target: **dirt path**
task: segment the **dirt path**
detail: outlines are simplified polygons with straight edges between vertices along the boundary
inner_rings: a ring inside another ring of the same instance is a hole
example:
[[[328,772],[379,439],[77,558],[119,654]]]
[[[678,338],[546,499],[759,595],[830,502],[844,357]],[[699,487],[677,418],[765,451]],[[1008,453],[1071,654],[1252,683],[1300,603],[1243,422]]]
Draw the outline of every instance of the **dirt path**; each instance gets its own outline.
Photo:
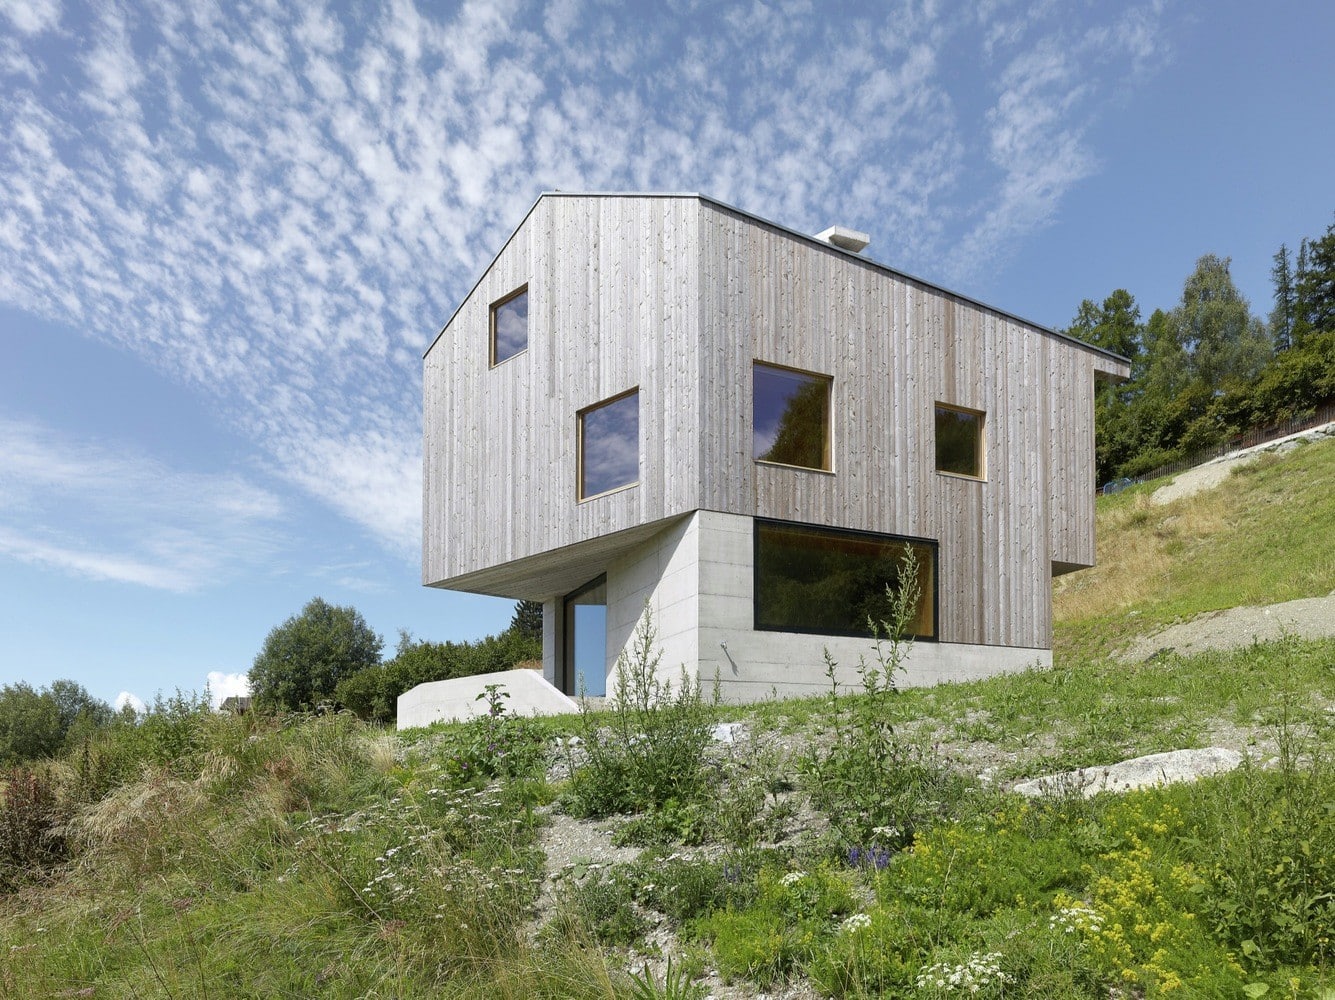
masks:
[[[1175,476],[1170,483],[1156,490],[1151,496],[1151,501],[1156,504],[1163,505],[1214,487],[1224,481],[1238,466],[1254,460],[1266,452],[1282,453],[1298,446],[1300,442],[1319,440],[1325,438],[1335,438],[1335,421],[1322,426],[1310,429],[1220,457]]]
[[[1319,638],[1335,636],[1335,591],[1325,597],[1307,598],[1262,607],[1246,606],[1206,613],[1135,640],[1119,655],[1126,662],[1141,662],[1165,650],[1187,655],[1209,650],[1227,650],[1249,645],[1254,641],[1267,642],[1291,635],[1303,638]]]

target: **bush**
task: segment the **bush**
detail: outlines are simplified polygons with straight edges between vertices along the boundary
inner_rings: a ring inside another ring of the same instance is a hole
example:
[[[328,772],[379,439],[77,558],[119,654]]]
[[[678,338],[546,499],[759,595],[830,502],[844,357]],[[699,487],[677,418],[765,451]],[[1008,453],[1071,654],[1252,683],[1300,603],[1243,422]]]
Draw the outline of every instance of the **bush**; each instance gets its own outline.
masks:
[[[618,659],[613,693],[610,729],[601,728],[586,702],[581,708],[582,745],[587,758],[583,765],[572,769],[566,802],[573,813],[586,818],[664,808],[671,803],[680,811],[701,800],[709,788],[703,751],[711,739],[716,692],[712,704],[703,699],[699,686],[683,672],[677,687],[671,687],[657,676],[662,653],[655,648],[656,632],[647,606],[634,635],[630,656],[623,653]]]
[[[63,830],[67,817],[66,812],[48,771],[17,765],[0,774],[0,891],[9,891],[22,882],[47,870],[66,856],[66,845]]]
[[[517,663],[542,657],[541,638],[535,639],[513,626],[505,632],[473,642],[452,642],[438,643],[413,640],[406,632],[401,634],[395,657],[388,662],[361,670],[339,682],[334,692],[335,701],[364,720],[384,724],[392,724],[396,721],[398,696],[418,684],[507,670]]]
[[[902,671],[912,643],[904,638],[915,614],[919,596],[915,582],[895,590],[887,588],[889,620],[879,623],[869,620],[875,639],[876,663],[858,662],[861,695],[852,697],[840,692],[834,659],[826,651],[830,744],[813,747],[798,763],[814,808],[826,814],[844,849],[876,850],[897,849],[910,844],[919,825],[943,813],[964,793],[965,782],[933,757],[897,736],[890,721],[890,702],[897,694],[895,675]],[[909,582],[918,580],[916,557],[907,545],[898,578]]]

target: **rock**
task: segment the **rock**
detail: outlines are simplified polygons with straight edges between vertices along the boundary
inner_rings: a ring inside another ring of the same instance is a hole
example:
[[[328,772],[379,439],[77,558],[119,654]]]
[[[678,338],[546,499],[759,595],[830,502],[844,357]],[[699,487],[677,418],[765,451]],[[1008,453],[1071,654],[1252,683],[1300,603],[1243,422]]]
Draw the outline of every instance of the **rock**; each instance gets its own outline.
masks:
[[[1186,781],[1193,781],[1200,777],[1230,771],[1241,763],[1242,755],[1237,751],[1216,747],[1174,751],[1135,758],[1112,765],[1070,771],[1023,781],[1014,786],[1013,790],[1028,797],[1075,794],[1088,798],[1104,791],[1123,792],[1139,788]]]

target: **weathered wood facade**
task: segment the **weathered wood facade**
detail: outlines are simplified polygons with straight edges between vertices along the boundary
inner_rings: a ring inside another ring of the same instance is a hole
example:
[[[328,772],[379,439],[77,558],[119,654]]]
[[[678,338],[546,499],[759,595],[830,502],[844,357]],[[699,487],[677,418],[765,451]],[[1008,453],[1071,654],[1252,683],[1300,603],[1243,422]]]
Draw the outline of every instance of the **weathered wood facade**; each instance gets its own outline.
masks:
[[[423,579],[428,585],[551,602],[627,557],[698,511],[801,522],[937,540],[939,547],[939,658],[950,644],[1042,651],[1051,645],[1051,575],[1094,563],[1094,381],[1129,374],[1123,359],[697,195],[546,195],[542,196],[450,320],[425,357]],[[832,469],[828,472],[767,465],[752,459],[752,364],[760,360],[831,376]],[[639,393],[639,484],[580,503],[576,498],[576,412],[635,387]],[[934,471],[934,407],[938,402],[985,412],[985,479],[967,479]],[[528,349],[494,367],[489,364],[489,306],[528,284]],[[707,628],[710,609],[696,600],[694,625],[677,623],[677,632]],[[691,640],[700,669],[713,661]],[[621,648],[609,628],[609,663]],[[653,585],[633,591],[655,600]]]

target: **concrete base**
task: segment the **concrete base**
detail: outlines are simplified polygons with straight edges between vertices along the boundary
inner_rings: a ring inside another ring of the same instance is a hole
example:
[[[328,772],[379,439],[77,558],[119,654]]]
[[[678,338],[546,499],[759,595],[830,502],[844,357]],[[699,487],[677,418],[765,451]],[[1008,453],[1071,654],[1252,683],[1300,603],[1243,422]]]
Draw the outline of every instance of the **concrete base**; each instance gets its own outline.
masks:
[[[659,656],[657,678],[671,687],[685,674],[708,693],[717,679],[721,699],[733,703],[753,702],[769,698],[813,696],[829,691],[824,656],[827,650],[838,663],[837,678],[842,686],[857,687],[859,660],[876,664],[875,644],[864,638],[755,630],[754,625],[754,531],[752,518],[699,510],[606,564],[608,604],[606,662],[611,693],[619,655],[630,652],[636,627],[647,605],[653,616]],[[976,679],[999,673],[1052,666],[1052,652],[1045,648],[923,641],[914,644],[895,683],[907,687]],[[563,643],[560,599],[545,604],[544,675],[554,680]]]
[[[560,692],[534,670],[518,669],[421,684],[399,696],[397,726],[399,730],[426,726],[443,721],[459,721],[486,714],[489,706],[484,694],[487,686],[495,684],[510,696],[505,699],[506,711],[518,715],[554,715],[575,713],[579,709],[577,703]]]

